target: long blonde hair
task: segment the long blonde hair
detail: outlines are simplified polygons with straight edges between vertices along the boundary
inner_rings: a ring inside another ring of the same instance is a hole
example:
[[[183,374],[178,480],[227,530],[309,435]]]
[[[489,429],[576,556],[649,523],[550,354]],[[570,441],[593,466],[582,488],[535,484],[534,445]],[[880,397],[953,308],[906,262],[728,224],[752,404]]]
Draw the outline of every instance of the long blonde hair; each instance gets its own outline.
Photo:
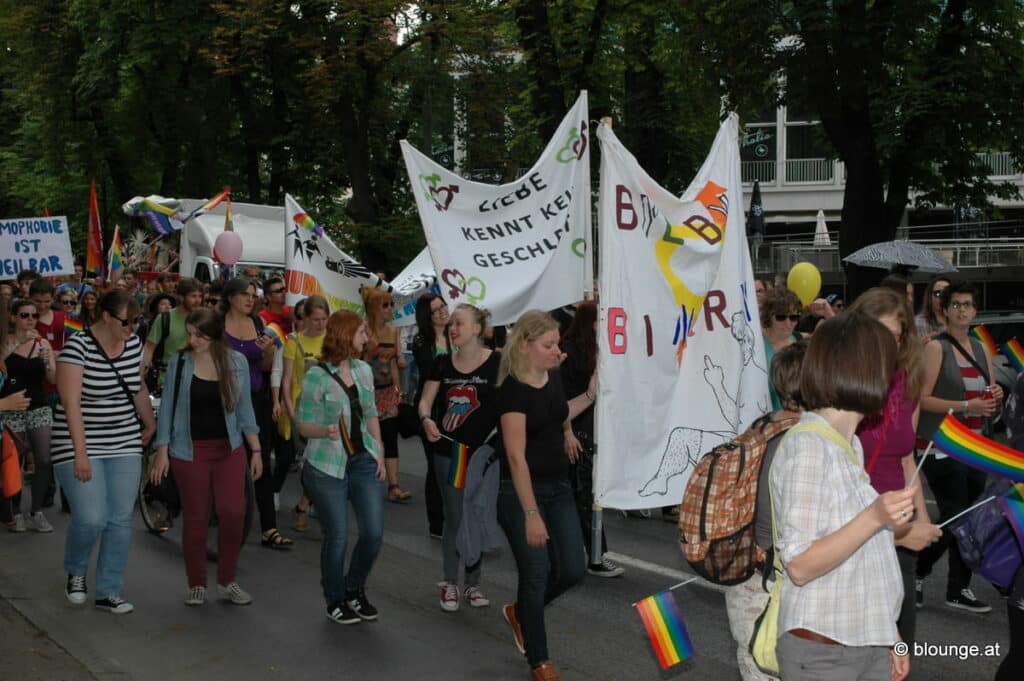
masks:
[[[525,342],[533,341],[553,330],[559,330],[559,323],[549,313],[539,310],[529,310],[521,315],[514,325],[503,350],[498,375],[497,383],[499,387],[509,375],[520,381],[526,372],[528,358],[522,347]]]
[[[922,386],[923,374],[923,343],[918,335],[911,306],[905,295],[888,288],[878,287],[867,290],[857,297],[847,312],[851,314],[861,314],[877,320],[884,316],[895,315],[901,327],[901,340],[899,347],[897,368],[906,370],[906,394],[909,399],[918,397]]]

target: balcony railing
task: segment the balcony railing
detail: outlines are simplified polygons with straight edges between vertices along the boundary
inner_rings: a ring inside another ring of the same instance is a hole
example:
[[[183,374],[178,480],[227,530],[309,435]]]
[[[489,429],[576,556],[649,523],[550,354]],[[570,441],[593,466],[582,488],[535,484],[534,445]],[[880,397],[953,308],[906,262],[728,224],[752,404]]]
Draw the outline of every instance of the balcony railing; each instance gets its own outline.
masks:
[[[776,161],[767,160],[765,161],[747,161],[741,163],[742,182],[752,184],[755,180],[767,184],[774,184],[776,177]]]
[[[989,175],[992,177],[1009,177],[1017,175],[1020,172],[1016,165],[1012,156],[1009,152],[988,152],[975,155],[981,163],[989,168]]]
[[[785,178],[787,183],[832,183],[835,176],[835,162],[830,159],[786,159],[785,164]]]

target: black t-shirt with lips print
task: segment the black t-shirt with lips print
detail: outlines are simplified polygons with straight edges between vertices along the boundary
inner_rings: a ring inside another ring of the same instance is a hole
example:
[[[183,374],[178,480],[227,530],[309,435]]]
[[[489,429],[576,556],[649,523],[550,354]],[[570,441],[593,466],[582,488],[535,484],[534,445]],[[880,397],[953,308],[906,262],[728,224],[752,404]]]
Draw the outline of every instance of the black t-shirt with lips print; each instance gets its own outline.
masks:
[[[454,367],[451,355],[442,355],[436,358],[427,380],[440,382],[436,400],[439,404],[441,417],[437,420],[437,426],[441,433],[474,450],[484,443],[497,424],[497,394],[496,383],[500,359],[499,352],[494,352],[473,372],[464,374]],[[454,444],[443,437],[439,442],[433,443],[432,450],[436,455],[450,457]]]

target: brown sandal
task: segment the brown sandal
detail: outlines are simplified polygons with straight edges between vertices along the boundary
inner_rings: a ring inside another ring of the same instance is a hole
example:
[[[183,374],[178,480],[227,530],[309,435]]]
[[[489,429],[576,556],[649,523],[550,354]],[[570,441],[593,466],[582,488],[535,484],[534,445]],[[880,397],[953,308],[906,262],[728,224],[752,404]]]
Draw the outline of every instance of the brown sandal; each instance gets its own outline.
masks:
[[[387,500],[393,503],[407,503],[412,497],[411,493],[404,490],[397,484],[388,485]]]

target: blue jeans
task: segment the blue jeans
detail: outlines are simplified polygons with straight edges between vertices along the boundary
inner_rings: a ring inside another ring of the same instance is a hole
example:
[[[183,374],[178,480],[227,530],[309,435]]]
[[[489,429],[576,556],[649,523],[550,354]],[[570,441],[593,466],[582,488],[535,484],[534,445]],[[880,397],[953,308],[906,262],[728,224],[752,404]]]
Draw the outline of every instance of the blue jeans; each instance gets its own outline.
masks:
[[[69,575],[86,576],[91,552],[99,539],[100,544],[96,566],[96,599],[122,595],[123,577],[131,542],[134,509],[140,482],[142,459],[139,455],[110,458],[90,459],[92,478],[86,483],[74,478],[73,462],[61,463],[54,467],[54,472],[71,507],[71,521],[66,534],[64,568]]]
[[[570,484],[567,480],[557,482],[533,481],[533,489],[539,511],[547,529],[549,541],[545,548],[534,548],[529,546],[526,539],[525,516],[511,480],[501,480],[498,498],[498,520],[508,540],[516,562],[518,574],[516,613],[522,629],[528,663],[534,667],[549,659],[544,618],[544,607],[581,580],[585,571],[585,552],[580,522]]]
[[[315,508],[322,527],[323,541],[321,551],[321,581],[327,606],[331,607],[362,589],[382,546],[384,511],[384,482],[376,479],[377,463],[368,452],[360,452],[349,458],[345,478],[338,478],[325,474],[307,463],[303,466],[302,479],[304,490]],[[358,540],[352,554],[347,574],[344,569],[348,535],[348,502],[351,502],[359,527]]]

